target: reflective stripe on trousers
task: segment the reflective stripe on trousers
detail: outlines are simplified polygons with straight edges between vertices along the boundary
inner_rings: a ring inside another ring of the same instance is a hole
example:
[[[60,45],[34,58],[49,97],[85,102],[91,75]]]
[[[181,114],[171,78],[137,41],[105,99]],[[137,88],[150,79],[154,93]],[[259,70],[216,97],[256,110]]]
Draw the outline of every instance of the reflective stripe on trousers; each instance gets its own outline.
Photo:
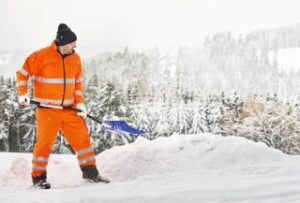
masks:
[[[32,169],[36,171],[46,171],[46,169],[49,159],[44,157],[33,156],[32,163],[33,161],[33,165]]]
[[[90,147],[77,151],[76,155],[77,154],[78,161],[80,165],[84,164],[90,161],[95,161],[95,157],[93,149]]]

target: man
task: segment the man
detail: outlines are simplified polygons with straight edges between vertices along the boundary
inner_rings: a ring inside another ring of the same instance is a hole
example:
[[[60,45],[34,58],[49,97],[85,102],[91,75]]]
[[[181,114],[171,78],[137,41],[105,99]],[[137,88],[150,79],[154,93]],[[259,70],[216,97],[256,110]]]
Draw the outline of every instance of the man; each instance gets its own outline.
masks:
[[[48,162],[51,149],[56,140],[59,129],[61,129],[65,137],[68,142],[76,152],[80,167],[83,173],[83,178],[91,182],[103,182],[108,183],[108,180],[100,176],[96,167],[96,162],[93,149],[91,147],[88,131],[84,119],[87,114],[83,99],[82,71],[80,58],[75,52],[76,42],[77,38],[74,32],[65,24],[59,24],[56,38],[52,45],[35,52],[28,57],[25,62],[22,69],[17,72],[17,88],[19,96],[19,104],[27,107],[30,103],[30,99],[27,93],[27,81],[31,76],[33,83],[33,99],[41,103],[46,104],[60,106],[72,106],[82,111],[77,113],[75,111],[50,108],[45,108],[39,107],[36,109],[37,141],[34,147],[33,156],[32,180],[35,187],[48,189],[52,186],[47,181],[47,174],[46,169]]]

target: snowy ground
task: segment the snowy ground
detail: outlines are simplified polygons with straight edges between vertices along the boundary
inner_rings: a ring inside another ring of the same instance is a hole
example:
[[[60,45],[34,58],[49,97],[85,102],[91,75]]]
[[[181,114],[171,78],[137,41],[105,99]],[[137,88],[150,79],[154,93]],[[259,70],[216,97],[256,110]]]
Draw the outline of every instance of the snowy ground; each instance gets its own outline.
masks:
[[[30,170],[31,166],[31,154],[0,153],[0,203],[11,202],[45,202],[49,203],[68,202],[72,203],[91,202],[135,202],[139,203],[156,202],[168,202],[172,203],[179,202],[231,202],[254,203],[300,202],[300,157],[286,155],[277,150],[271,149],[261,143],[255,143],[242,138],[232,137],[224,137],[206,134],[189,136],[177,135],[167,138],[162,138],[152,141],[139,138],[135,143],[120,147],[115,147],[100,154],[97,158],[98,166],[102,175],[112,179],[112,184],[90,184],[83,182],[75,156],[67,155],[52,155],[48,169],[48,179],[52,184],[52,190],[40,190],[31,188]]]

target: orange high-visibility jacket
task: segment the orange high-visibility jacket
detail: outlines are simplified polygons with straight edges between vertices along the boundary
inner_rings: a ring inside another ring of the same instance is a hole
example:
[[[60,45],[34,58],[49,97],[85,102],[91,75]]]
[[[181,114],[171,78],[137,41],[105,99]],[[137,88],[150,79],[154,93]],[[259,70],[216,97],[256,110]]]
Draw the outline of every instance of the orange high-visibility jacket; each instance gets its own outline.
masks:
[[[22,69],[17,72],[17,82],[16,82],[18,94],[23,95],[27,93],[28,84],[28,80],[31,76],[33,84],[33,94],[34,100],[47,104],[55,105],[68,106],[78,103],[83,103],[83,98],[82,71],[80,57],[74,51],[74,53],[64,57],[58,52],[56,44],[53,42],[51,46],[47,47],[35,52],[28,57],[25,62]]]

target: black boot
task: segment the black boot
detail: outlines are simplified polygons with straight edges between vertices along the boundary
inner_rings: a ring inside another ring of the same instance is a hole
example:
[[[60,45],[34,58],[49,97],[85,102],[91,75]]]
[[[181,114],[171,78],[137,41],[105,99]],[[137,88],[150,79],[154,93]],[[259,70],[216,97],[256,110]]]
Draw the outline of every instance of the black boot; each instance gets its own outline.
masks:
[[[33,187],[43,189],[50,189],[51,187],[50,183],[46,181],[47,179],[47,173],[45,172],[39,175],[40,176],[32,177],[33,184]]]
[[[81,169],[83,173],[83,179],[85,179],[89,181],[87,182],[95,183],[100,182],[107,183],[111,182],[109,180],[100,176],[98,171],[96,167],[97,166],[91,165],[89,166],[81,166]]]

